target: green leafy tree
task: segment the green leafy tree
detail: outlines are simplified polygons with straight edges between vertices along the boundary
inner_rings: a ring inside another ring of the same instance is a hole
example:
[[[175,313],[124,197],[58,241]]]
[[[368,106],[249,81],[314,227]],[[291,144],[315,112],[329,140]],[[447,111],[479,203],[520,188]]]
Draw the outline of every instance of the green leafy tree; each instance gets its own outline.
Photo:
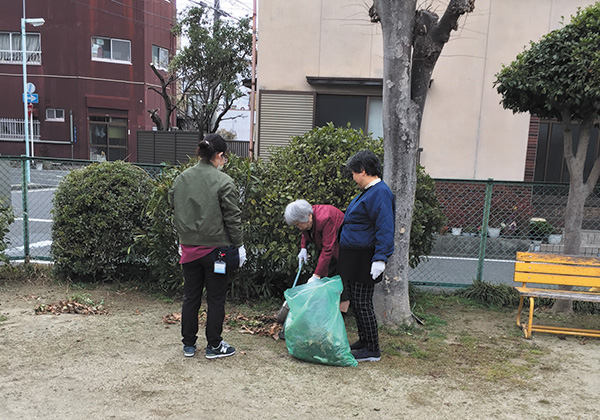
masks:
[[[173,32],[188,39],[189,43],[173,59],[170,64],[172,72],[176,73],[185,102],[185,109],[180,109],[189,126],[200,131],[200,139],[207,133],[215,133],[226,112],[230,109],[235,100],[243,96],[240,80],[250,76],[249,60],[252,49],[252,35],[250,29],[250,19],[246,18],[235,21],[220,19],[214,20],[204,7],[192,7],[187,10],[175,26]]]
[[[569,172],[570,186],[565,216],[564,253],[573,255],[578,254],[581,241],[581,229],[586,198],[592,193],[600,175],[600,158],[596,158],[587,179],[584,178],[584,169],[592,128],[600,122],[600,2],[581,10],[580,8],[569,24],[544,36],[540,41],[531,43],[528,49],[519,54],[511,64],[503,67],[496,77],[495,86],[502,97],[502,106],[515,112],[529,112],[540,117],[562,121],[565,127],[563,145],[565,160]],[[581,127],[579,141],[575,147],[573,139],[573,123],[579,123]],[[559,310],[569,310],[571,305],[570,301],[559,301],[555,308]]]
[[[381,23],[383,42],[383,124],[385,160],[384,165],[384,179],[396,197],[396,213],[395,252],[386,265],[383,281],[377,286],[375,296],[377,315],[380,322],[394,327],[414,323],[410,308],[408,281],[412,234],[411,230],[417,185],[417,155],[419,146],[420,128],[432,73],[443,48],[448,41],[452,31],[457,29],[459,18],[474,9],[475,0],[448,0],[444,13],[440,17],[431,10],[418,9],[418,0],[374,0],[373,5],[369,10],[371,21]]]

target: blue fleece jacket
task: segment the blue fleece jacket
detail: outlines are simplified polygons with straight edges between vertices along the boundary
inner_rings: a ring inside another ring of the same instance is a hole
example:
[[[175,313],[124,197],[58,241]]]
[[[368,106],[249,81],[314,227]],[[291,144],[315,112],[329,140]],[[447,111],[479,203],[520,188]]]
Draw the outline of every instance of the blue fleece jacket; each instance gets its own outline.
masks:
[[[374,247],[375,251],[372,261],[387,261],[394,251],[395,198],[387,185],[382,181],[370,187],[353,199],[346,210],[340,236],[340,247],[347,248],[365,248]]]

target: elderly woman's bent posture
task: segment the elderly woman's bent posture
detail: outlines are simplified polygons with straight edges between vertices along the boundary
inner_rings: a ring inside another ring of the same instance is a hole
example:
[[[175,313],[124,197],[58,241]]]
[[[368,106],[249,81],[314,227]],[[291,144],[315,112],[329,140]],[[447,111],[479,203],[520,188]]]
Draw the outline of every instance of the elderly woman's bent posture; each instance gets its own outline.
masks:
[[[307,247],[309,243],[313,243],[319,253],[318,260],[314,273],[309,281],[323,277],[331,277],[339,273],[337,263],[339,252],[338,236],[340,227],[343,221],[344,215],[339,209],[330,205],[312,205],[305,200],[297,200],[287,205],[284,215],[285,220],[288,225],[294,225],[302,231],[301,242],[301,249],[298,255],[299,262],[307,262],[308,256]],[[341,298],[340,308],[343,313],[347,311],[349,304],[349,292],[345,286]]]

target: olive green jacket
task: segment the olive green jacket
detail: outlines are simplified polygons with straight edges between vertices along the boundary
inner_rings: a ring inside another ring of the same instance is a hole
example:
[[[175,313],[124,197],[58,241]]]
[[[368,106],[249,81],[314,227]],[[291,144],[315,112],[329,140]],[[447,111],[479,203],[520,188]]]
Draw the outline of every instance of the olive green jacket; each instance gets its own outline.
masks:
[[[217,169],[212,164],[201,161],[199,163],[183,171],[175,180],[169,194],[169,201],[173,207],[174,223],[179,236],[180,244],[203,246],[224,246],[233,245],[238,247],[243,245],[241,217],[241,211],[239,207],[239,192],[231,177]]]

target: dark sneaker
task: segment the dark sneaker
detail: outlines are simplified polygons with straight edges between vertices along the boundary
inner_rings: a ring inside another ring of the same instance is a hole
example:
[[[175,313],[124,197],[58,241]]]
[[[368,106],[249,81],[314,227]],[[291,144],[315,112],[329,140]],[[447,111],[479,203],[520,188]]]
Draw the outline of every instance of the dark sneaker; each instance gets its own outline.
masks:
[[[210,359],[214,358],[218,358],[230,356],[235,354],[235,348],[231,347],[227,342],[221,341],[220,345],[216,348],[208,345],[206,349],[206,358]]]
[[[194,346],[185,346],[185,344],[183,348],[184,356],[187,357],[192,357],[194,356],[196,351],[196,347]]]
[[[366,348],[361,349],[352,351],[352,354],[358,362],[363,362],[370,361],[368,362],[378,361],[381,359],[381,355],[380,351],[370,351]]]
[[[353,350],[359,350],[365,348],[366,348],[366,343],[365,343],[360,340],[359,340],[354,343],[350,345],[350,349]]]

